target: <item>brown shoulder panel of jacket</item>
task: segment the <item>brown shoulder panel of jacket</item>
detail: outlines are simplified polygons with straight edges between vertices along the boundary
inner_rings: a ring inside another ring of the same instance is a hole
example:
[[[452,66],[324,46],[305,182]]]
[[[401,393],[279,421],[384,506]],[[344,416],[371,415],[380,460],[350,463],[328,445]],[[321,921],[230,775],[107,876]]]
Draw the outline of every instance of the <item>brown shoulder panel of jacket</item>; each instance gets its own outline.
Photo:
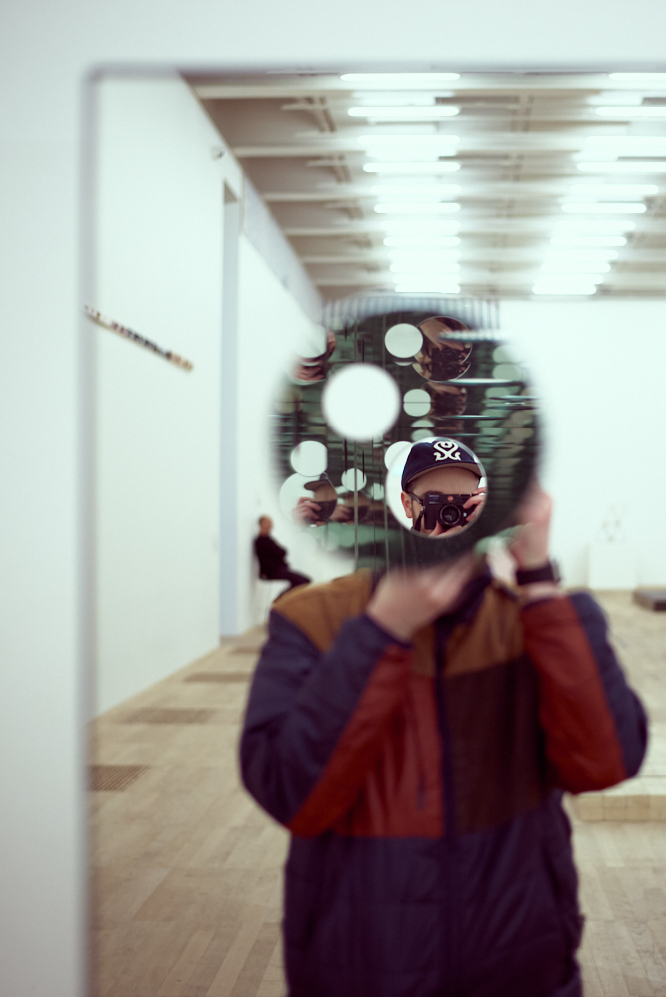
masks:
[[[480,670],[515,659],[523,653],[523,633],[520,621],[520,607],[515,594],[500,582],[493,580],[486,590],[480,608],[471,622],[458,625],[451,634],[447,644],[445,674],[449,677]]]
[[[348,619],[358,616],[364,612],[372,591],[372,572],[368,569],[361,570],[326,583],[298,587],[280,598],[273,611],[287,619],[304,632],[321,652],[327,650],[334,641],[341,626]]]

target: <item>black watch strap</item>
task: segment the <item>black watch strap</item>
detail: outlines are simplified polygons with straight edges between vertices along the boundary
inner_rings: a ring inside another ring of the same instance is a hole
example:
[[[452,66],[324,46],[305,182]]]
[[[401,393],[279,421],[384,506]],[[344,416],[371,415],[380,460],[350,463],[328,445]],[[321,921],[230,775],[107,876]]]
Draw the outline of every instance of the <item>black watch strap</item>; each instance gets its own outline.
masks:
[[[554,562],[550,561],[538,568],[530,569],[525,569],[519,568],[516,572],[516,582],[518,586],[522,586],[539,582],[559,582],[561,577],[557,566]]]

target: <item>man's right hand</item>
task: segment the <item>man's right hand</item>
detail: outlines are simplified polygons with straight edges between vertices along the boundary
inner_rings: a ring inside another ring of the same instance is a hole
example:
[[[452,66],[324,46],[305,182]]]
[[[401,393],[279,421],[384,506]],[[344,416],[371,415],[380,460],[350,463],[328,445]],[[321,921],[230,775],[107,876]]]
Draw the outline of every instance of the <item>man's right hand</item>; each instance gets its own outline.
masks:
[[[366,609],[366,613],[381,629],[403,641],[410,640],[416,632],[442,615],[454,610],[465,586],[478,570],[478,559],[469,553],[455,562],[440,567],[408,571],[392,571],[381,580]]]

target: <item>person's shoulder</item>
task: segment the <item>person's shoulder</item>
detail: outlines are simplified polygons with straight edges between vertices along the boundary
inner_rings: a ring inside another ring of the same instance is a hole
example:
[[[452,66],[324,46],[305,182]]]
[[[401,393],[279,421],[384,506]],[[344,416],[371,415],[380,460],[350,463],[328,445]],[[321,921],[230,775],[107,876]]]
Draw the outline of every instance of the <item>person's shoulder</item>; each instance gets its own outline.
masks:
[[[364,569],[325,583],[300,586],[277,599],[273,611],[290,621],[309,637],[322,651],[331,644],[345,620],[355,617],[363,613],[372,593],[373,578],[371,570]]]

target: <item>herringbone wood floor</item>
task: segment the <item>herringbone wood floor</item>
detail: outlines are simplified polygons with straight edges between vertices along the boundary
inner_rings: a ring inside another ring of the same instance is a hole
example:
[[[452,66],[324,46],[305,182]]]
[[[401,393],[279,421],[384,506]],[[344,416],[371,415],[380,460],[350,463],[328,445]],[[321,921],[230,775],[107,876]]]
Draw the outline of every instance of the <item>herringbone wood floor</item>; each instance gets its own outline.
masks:
[[[247,686],[242,673],[250,674],[256,660],[257,636],[252,634],[240,654],[225,646],[100,718],[95,724],[93,753],[98,765],[149,766],[126,790],[91,792],[93,957],[91,990],[95,997],[281,997],[285,992],[280,953],[281,873],[288,834],[263,814],[242,789],[237,775],[236,746]],[[666,823],[575,822],[575,849],[581,877],[582,902],[587,917],[582,956],[587,997],[666,997]],[[622,643],[644,647],[651,666],[645,679],[657,716],[662,716],[665,684],[654,679],[655,654],[664,663],[665,617],[644,627],[643,611],[628,609],[628,600],[614,596],[604,602],[622,626]],[[204,723],[124,723],[139,708],[214,710]],[[184,681],[189,675],[224,672],[232,681]],[[631,667],[634,683],[640,687],[640,655],[634,654]]]

